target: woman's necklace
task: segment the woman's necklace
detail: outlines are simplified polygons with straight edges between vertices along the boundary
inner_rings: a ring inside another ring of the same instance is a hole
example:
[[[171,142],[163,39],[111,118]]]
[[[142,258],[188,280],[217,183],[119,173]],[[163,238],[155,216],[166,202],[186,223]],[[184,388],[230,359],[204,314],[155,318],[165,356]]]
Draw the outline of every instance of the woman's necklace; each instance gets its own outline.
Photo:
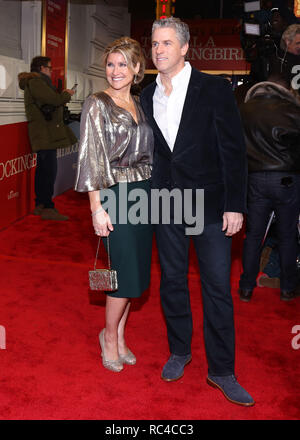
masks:
[[[128,102],[127,100],[117,96],[111,95],[112,97],[113,98],[121,101],[126,103],[127,105],[131,104],[131,101],[130,97]]]
[[[126,103],[127,105],[131,104],[132,100],[131,101],[131,97],[129,94],[129,101],[117,95],[114,95],[114,94],[110,92],[111,93],[109,93],[112,98],[115,99],[119,100]]]
[[[129,99],[129,101],[116,95],[109,93],[109,95],[114,101],[115,99],[123,102],[126,104],[125,109],[125,110],[129,111],[133,118],[136,123],[137,123],[137,118],[134,103],[132,98],[130,94]],[[123,108],[125,107],[120,106]]]

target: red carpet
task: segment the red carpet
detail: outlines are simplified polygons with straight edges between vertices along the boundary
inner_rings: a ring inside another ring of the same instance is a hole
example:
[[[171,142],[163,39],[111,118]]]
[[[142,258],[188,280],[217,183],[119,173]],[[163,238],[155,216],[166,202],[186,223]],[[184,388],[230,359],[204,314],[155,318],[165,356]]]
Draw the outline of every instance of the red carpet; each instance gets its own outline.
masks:
[[[199,291],[199,278],[192,250],[190,276],[191,300],[194,313],[193,360],[186,368],[183,378],[173,383],[165,383],[160,378],[161,369],[168,356],[166,332],[159,300],[159,268],[154,247],[151,289],[139,300],[135,302],[128,323],[127,341],[139,359],[136,366],[126,366],[123,372],[116,374],[104,369],[101,364],[98,334],[104,323],[104,295],[88,292],[87,272],[93,265],[96,242],[91,226],[87,196],[70,191],[56,198],[57,208],[71,217],[69,222],[43,221],[31,214],[0,232],[0,262],[1,272],[0,325],[6,329],[6,349],[0,349],[0,420],[26,420],[30,419],[65,420],[90,419],[113,420],[117,419],[158,420],[201,420],[205,419],[222,420],[252,419],[261,420],[295,420],[300,418],[300,376],[299,372],[300,350],[292,349],[292,327],[300,324],[300,298],[289,303],[281,302],[277,289],[257,288],[250,303],[242,303],[237,296],[237,284],[240,271],[240,237],[234,241],[233,257],[232,290],[235,308],[236,340],[236,371],[239,382],[255,397],[256,405],[249,409],[228,403],[220,392],[208,386],[205,382],[207,367],[203,345],[201,297]]]

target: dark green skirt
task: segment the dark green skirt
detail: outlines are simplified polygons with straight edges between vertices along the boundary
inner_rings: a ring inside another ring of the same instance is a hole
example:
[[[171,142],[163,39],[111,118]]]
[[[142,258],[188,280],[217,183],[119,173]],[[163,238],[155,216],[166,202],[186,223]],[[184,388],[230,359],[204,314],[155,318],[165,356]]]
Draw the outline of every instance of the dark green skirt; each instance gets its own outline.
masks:
[[[125,224],[120,224],[121,219],[119,205],[120,187],[123,186],[123,190],[127,187],[127,192],[121,191],[123,197],[126,193],[127,201],[127,213],[137,201],[128,202],[128,192],[135,189],[142,189],[148,194],[148,200],[150,200],[150,182],[146,179],[145,181],[135,182],[125,184],[120,183],[109,188],[114,191],[116,199],[116,223],[113,223],[114,230],[110,233],[109,237],[111,268],[117,270],[118,290],[114,292],[105,292],[111,297],[129,298],[140,297],[143,292],[148,288],[150,281],[150,274],[152,247],[153,228],[149,221],[148,224],[133,224],[129,222]],[[104,238],[104,244],[107,250],[107,240]],[[105,189],[102,194],[105,195]]]

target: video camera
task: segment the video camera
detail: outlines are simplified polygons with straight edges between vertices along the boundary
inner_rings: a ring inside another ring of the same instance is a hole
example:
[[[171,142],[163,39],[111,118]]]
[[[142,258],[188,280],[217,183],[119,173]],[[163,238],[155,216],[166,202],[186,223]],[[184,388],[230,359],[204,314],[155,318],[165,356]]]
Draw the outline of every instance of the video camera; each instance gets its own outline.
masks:
[[[251,76],[256,81],[263,81],[267,79],[270,59],[275,56],[277,59],[285,58],[285,55],[280,48],[280,42],[282,34],[289,25],[299,21],[288,7],[286,1],[282,0],[267,0],[255,1],[247,0],[243,2],[244,8],[242,19],[241,43],[246,59],[251,65]]]
[[[241,42],[245,55],[246,60],[251,63],[256,61],[262,57],[271,57],[279,46],[281,34],[274,30],[272,24],[272,17],[274,13],[279,8],[261,9],[261,1],[244,1],[243,28],[241,34]],[[272,2],[268,2],[270,7]]]

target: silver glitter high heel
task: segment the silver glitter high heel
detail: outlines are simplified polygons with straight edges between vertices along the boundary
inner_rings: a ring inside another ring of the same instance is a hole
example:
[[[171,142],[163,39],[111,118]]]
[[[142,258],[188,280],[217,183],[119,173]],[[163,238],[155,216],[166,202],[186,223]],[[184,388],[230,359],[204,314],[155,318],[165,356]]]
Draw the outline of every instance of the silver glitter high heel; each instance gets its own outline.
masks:
[[[116,360],[110,360],[106,359],[104,345],[104,335],[105,329],[103,329],[99,334],[99,340],[102,352],[101,354],[102,358],[102,363],[104,367],[114,372],[119,372],[123,370],[123,364],[120,359],[120,357]]]
[[[125,355],[119,355],[121,361],[126,364],[131,365],[135,365],[136,363],[136,358],[134,354],[128,348],[128,353]]]

